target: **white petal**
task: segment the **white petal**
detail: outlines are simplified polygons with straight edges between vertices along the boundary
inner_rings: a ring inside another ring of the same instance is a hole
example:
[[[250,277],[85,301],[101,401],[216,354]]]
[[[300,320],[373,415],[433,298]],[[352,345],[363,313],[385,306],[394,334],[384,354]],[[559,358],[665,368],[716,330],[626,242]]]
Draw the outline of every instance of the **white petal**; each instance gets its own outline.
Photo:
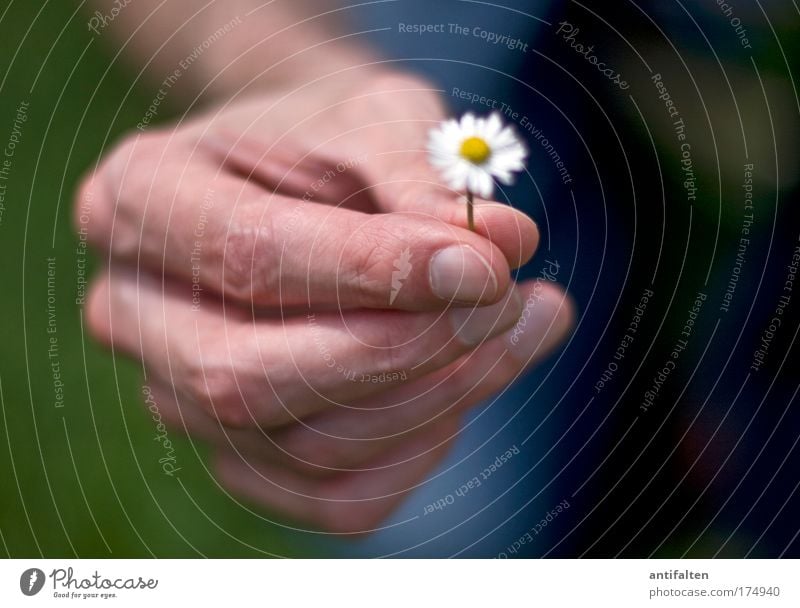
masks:
[[[496,179],[505,185],[513,185],[515,182],[515,170],[504,170],[493,171],[492,174]]]
[[[490,175],[484,170],[478,167],[472,166],[467,178],[467,188],[476,195],[483,198],[487,198],[491,196],[493,189],[493,183]]]
[[[443,125],[441,128],[433,129],[429,132],[428,142],[429,146],[435,145],[444,148],[452,147],[452,143],[454,140],[453,134],[459,132],[457,125],[453,128]]]
[[[484,135],[486,139],[491,145],[503,128],[502,121],[499,112],[493,112],[486,122],[486,126],[484,131]]]
[[[482,117],[478,117],[475,121],[474,135],[481,138],[485,140],[486,139],[487,125],[487,120]]]
[[[482,173],[480,169],[474,167],[468,172],[467,179],[467,187],[471,192],[476,193],[480,190],[480,177]]]
[[[492,198],[494,190],[494,183],[491,176],[488,172],[483,172],[480,178],[480,186],[477,192],[478,196],[487,199]]]
[[[509,127],[505,127],[493,138],[492,145],[496,148],[508,147],[519,144],[519,140],[513,130]]]
[[[524,166],[524,162],[527,152],[522,146],[515,146],[499,149],[493,156],[493,161],[505,165],[518,167],[514,170],[519,170]]]
[[[429,142],[442,142],[447,141],[447,137],[446,133],[444,129],[433,129],[429,132],[428,139]]]
[[[449,120],[443,127],[441,131],[446,139],[450,141],[460,140],[462,136],[462,132],[460,124],[453,120]]]
[[[513,169],[494,163],[488,168],[488,172],[494,177],[503,183],[509,185],[513,183]]]
[[[439,142],[429,142],[427,148],[428,151],[431,156],[442,157],[448,157],[453,155],[452,149],[444,145]]]
[[[498,154],[491,159],[491,167],[505,170],[520,171],[524,169],[523,157],[517,154]]]
[[[459,160],[451,157],[442,157],[430,155],[429,160],[434,167],[442,171],[446,170],[453,166]]]
[[[440,139],[431,139],[428,143],[427,148],[430,155],[440,157],[452,157],[456,155],[458,151],[451,145],[450,145],[448,141]]]
[[[447,119],[441,126],[441,130],[444,132],[455,130],[460,130],[460,126],[459,122],[455,119]]]
[[[471,113],[466,113],[461,120],[460,128],[461,134],[462,140],[475,135],[476,131],[476,117]]]
[[[478,117],[469,111],[458,121],[451,119],[444,122],[429,132],[427,147],[430,163],[441,172],[442,178],[451,188],[462,192],[467,189],[484,198],[490,198],[494,191],[493,177],[506,184],[513,182],[513,173],[524,169],[527,150],[512,128],[504,125],[500,114],[495,112],[487,117]],[[474,164],[461,157],[460,150],[465,139],[470,137],[480,137],[485,140],[492,152],[484,163]]]
[[[469,166],[465,163],[456,163],[450,167],[443,173],[443,177],[451,188],[457,191],[463,191],[466,189],[469,172]]]

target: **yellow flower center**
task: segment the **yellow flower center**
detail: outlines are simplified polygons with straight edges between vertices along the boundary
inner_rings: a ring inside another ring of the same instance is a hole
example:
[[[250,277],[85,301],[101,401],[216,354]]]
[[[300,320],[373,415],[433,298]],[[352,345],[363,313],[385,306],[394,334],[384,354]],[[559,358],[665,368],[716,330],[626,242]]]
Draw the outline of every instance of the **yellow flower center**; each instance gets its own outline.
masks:
[[[475,136],[465,139],[461,145],[460,154],[461,156],[474,164],[481,164],[487,160],[491,154],[491,149],[484,139]]]

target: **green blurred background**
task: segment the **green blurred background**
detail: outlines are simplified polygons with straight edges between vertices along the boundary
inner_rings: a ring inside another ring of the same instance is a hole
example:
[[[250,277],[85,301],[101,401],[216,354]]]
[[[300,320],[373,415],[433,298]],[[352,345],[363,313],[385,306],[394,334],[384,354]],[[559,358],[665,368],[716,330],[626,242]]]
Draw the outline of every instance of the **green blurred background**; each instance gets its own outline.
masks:
[[[0,230],[3,285],[0,300],[0,384],[1,388],[0,469],[4,497],[0,503],[0,553],[15,557],[158,557],[299,555],[309,550],[300,538],[288,543],[283,532],[254,513],[250,515],[218,489],[202,463],[203,447],[171,432],[179,474],[173,477],[164,474],[158,460],[166,453],[156,437],[156,423],[142,406],[140,371],[135,363],[111,358],[94,343],[84,341],[78,295],[77,239],[71,229],[72,196],[79,177],[124,132],[135,127],[153,94],[131,85],[132,77],[113,58],[116,51],[86,30],[87,16],[77,10],[77,3],[16,1],[0,5],[0,142],[6,143],[12,132],[19,105],[29,103],[8,176]],[[52,363],[59,363],[65,406],[57,407]],[[54,318],[48,312],[48,258],[55,258],[53,276]],[[49,338],[57,338],[57,357],[50,357]],[[159,119],[169,119],[168,107],[161,106]]]

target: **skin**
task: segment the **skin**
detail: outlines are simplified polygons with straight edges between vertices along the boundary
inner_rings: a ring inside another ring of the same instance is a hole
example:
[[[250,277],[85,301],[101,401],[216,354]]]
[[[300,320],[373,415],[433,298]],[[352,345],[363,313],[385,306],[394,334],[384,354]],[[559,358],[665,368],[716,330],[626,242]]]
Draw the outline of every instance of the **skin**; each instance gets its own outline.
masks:
[[[570,331],[574,314],[570,301],[556,285],[512,284],[509,272],[532,259],[539,237],[534,221],[508,206],[476,200],[475,233],[467,229],[463,198],[443,187],[426,160],[427,131],[448,115],[434,84],[378,62],[372,51],[336,41],[336,23],[322,17],[284,37],[273,32],[314,15],[314,3],[292,2],[262,9],[204,53],[175,93],[188,99],[202,91],[211,98],[204,111],[192,113],[172,125],[130,134],[86,176],[77,194],[76,219],[107,264],[93,281],[86,313],[90,333],[115,351],[141,361],[163,417],[173,427],[211,444],[214,475],[224,488],[305,526],[345,534],[374,531],[410,490],[422,483],[458,436],[462,413],[498,392],[553,350]],[[217,27],[248,8],[241,0],[203,13],[182,0],[158,8],[158,2],[138,0],[120,13],[111,26],[126,44],[130,60],[165,70]],[[454,270],[438,275],[434,261],[443,250],[453,247],[483,259],[474,275],[461,257]],[[411,257],[401,287],[391,302],[392,277],[404,252]],[[514,347],[509,336],[527,306],[525,329]],[[276,38],[255,62],[252,46],[272,34]],[[136,30],[155,13],[158,26]],[[281,67],[265,77],[264,65]]]

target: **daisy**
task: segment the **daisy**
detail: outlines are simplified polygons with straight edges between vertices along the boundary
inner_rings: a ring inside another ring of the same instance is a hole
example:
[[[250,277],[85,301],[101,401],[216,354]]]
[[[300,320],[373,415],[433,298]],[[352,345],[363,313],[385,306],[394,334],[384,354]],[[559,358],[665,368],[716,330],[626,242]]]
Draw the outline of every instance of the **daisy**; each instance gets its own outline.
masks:
[[[430,132],[428,146],[430,163],[440,171],[443,177],[454,190],[466,192],[469,228],[474,230],[473,213],[473,196],[477,195],[483,198],[490,198],[494,190],[494,178],[507,186],[513,183],[513,172],[523,170],[527,151],[510,126],[504,126],[498,112],[486,118],[479,118],[468,112],[458,121],[454,119],[447,120]]]

